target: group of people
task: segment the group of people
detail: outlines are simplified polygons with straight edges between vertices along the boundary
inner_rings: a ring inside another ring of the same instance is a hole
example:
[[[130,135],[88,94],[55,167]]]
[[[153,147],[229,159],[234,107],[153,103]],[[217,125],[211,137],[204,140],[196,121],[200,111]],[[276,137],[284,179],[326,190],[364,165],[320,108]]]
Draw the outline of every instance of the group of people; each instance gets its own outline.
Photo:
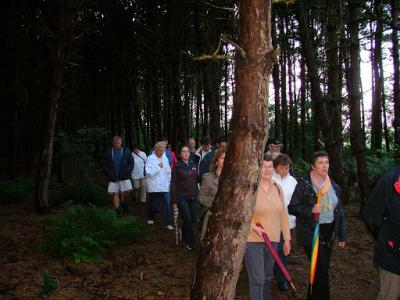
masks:
[[[195,138],[189,138],[186,145],[181,147],[178,157],[172,150],[167,138],[163,137],[158,141],[147,155],[142,151],[138,145],[133,145],[132,152],[122,145],[120,136],[115,136],[112,143],[112,147],[106,151],[102,165],[105,174],[109,180],[108,191],[112,196],[114,207],[118,215],[126,213],[128,208],[125,200],[133,189],[133,197],[143,203],[148,203],[147,218],[147,224],[154,225],[156,214],[162,212],[165,229],[173,230],[172,217],[172,209],[178,209],[182,220],[182,241],[188,249],[194,249],[196,242],[192,225],[199,222],[203,215],[209,215],[206,211],[210,207],[218,186],[218,178],[222,170],[223,160],[227,145],[225,138],[218,139],[212,148],[210,137],[204,137],[201,141],[201,146],[197,148]],[[204,236],[207,219],[200,234]]]
[[[308,288],[307,299],[330,299],[329,282],[329,266],[332,248],[335,236],[339,239],[339,248],[343,249],[346,244],[346,230],[339,188],[329,176],[329,158],[327,153],[322,150],[313,154],[310,174],[298,181],[290,174],[292,162],[288,155],[280,153],[281,143],[277,140],[272,140],[269,144],[269,150],[264,156],[260,174],[259,188],[257,192],[255,208],[253,216],[245,254],[245,263],[248,274],[251,299],[271,299],[271,279],[275,276],[281,290],[288,290],[287,281],[278,267],[270,251],[264,242],[263,233],[268,236],[278,253],[283,264],[287,266],[290,252],[292,235],[295,231],[297,244],[303,248],[308,258],[311,259],[312,245],[315,225],[318,221],[320,228],[319,239],[320,243],[314,284]]]
[[[281,290],[288,290],[288,283],[280,270],[275,263],[272,255],[264,242],[263,234],[267,235],[279,254],[281,261],[287,267],[292,237],[295,233],[297,243],[305,252],[310,261],[312,256],[314,229],[319,224],[319,246],[314,283],[308,287],[307,299],[330,299],[329,270],[332,249],[337,236],[339,250],[346,247],[347,235],[341,198],[340,188],[329,175],[329,155],[323,151],[315,152],[312,158],[310,173],[297,181],[291,174],[293,164],[289,156],[280,152],[283,145],[277,140],[271,140],[269,144],[269,150],[265,153],[260,171],[260,179],[257,192],[255,208],[247,241],[244,260],[248,274],[251,299],[271,299],[271,280],[275,276]],[[134,188],[135,198],[144,203],[148,202],[148,224],[154,224],[156,213],[163,211],[164,226],[168,229],[173,229],[171,214],[171,199],[173,209],[178,208],[182,220],[183,242],[188,249],[195,248],[196,242],[193,226],[203,216],[200,240],[204,238],[211,207],[218,188],[219,177],[222,172],[227,145],[226,140],[219,140],[213,148],[208,137],[203,138],[198,149],[193,138],[188,139],[187,144],[181,147],[177,157],[164,137],[157,142],[148,156],[135,145],[132,153],[121,145],[121,137],[113,137],[113,147],[106,152],[103,168],[109,180],[108,192],[112,195],[114,206],[119,214],[126,212],[126,206],[123,199],[126,192],[132,189],[131,180]],[[364,218],[369,228],[378,241],[376,261],[380,268],[381,288],[378,299],[400,299],[400,244],[400,212],[400,169],[396,169],[380,181],[371,196],[364,214]]]

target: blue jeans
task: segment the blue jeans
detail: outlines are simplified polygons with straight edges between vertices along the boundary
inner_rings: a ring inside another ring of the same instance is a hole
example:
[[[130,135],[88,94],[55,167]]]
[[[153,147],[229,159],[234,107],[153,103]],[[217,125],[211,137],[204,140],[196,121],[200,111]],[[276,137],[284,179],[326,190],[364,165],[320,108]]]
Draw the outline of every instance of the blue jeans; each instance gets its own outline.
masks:
[[[273,257],[265,244],[260,242],[248,242],[246,246],[246,250],[244,258],[249,281],[250,295],[251,300],[271,300],[271,282],[273,275],[273,271],[274,261]],[[276,250],[277,247],[277,243],[273,242],[272,243]]]
[[[287,267],[289,259],[289,256],[285,256],[283,252],[283,249],[284,241],[282,233],[281,234],[280,241],[277,247],[277,251],[282,262],[285,267]],[[281,284],[287,283],[287,281],[285,277],[283,275],[277,264],[274,264],[274,275],[278,283]]]
[[[196,220],[197,199],[194,198],[190,199],[179,199],[179,196],[178,198],[178,206],[179,212],[183,220],[183,239],[184,243],[191,247],[194,247],[195,243],[195,241],[193,229],[193,224]]]
[[[157,192],[153,193],[149,193],[148,215],[148,220],[153,220],[154,222],[155,214],[160,208],[160,204],[162,200],[163,203],[163,212],[164,224],[165,226],[172,225],[171,211],[170,204],[170,196],[169,192]]]

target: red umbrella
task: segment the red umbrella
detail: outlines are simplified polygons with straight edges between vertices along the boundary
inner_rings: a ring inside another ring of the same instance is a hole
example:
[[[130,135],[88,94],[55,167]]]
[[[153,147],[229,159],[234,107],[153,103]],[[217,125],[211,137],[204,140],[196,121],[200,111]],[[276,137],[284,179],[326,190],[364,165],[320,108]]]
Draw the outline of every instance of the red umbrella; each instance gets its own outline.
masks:
[[[283,264],[275,248],[272,244],[267,234],[263,232],[262,235],[263,239],[274,259],[279,268],[286,279],[295,292],[296,290],[296,289],[293,283],[292,277],[291,277],[286,268]],[[261,228],[264,229],[263,226],[259,223],[255,225]]]

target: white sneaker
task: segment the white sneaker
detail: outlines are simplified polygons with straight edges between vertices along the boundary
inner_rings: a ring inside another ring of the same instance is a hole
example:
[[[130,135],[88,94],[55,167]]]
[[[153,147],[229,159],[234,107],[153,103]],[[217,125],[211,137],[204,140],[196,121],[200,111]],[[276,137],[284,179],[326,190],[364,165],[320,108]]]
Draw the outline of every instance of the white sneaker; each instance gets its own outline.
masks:
[[[175,228],[173,226],[169,225],[164,227],[169,230],[173,230]]]
[[[154,224],[154,221],[153,220],[149,220],[148,219],[147,224],[152,225]]]

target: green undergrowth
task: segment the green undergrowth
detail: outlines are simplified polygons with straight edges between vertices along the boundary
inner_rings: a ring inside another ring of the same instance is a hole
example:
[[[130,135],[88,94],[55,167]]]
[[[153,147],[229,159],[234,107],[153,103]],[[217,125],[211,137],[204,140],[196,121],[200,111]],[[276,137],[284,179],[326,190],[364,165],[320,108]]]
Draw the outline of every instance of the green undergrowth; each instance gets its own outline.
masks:
[[[39,250],[50,254],[56,257],[68,260],[72,260],[76,263],[96,263],[101,261],[101,256],[106,253],[109,249],[128,242],[133,241],[144,235],[148,234],[149,231],[145,225],[140,224],[136,218],[132,216],[120,218],[117,217],[115,210],[98,208],[92,205],[87,206],[77,205],[69,206],[63,214],[53,218],[51,231],[39,245]]]
[[[47,269],[46,268],[42,274],[41,281],[41,293],[45,295],[49,295],[53,293],[56,289],[58,286],[56,279],[53,277]]]
[[[30,194],[33,190],[34,186],[32,179],[28,178],[21,179],[3,181],[0,181],[0,203],[17,203],[27,199]]]
[[[51,206],[55,207],[60,206],[67,202],[72,202],[75,204],[83,204],[90,203],[96,205],[103,206],[109,204],[110,200],[105,188],[95,183],[83,184],[68,183],[66,184],[56,184],[51,186],[49,192],[49,201]]]

